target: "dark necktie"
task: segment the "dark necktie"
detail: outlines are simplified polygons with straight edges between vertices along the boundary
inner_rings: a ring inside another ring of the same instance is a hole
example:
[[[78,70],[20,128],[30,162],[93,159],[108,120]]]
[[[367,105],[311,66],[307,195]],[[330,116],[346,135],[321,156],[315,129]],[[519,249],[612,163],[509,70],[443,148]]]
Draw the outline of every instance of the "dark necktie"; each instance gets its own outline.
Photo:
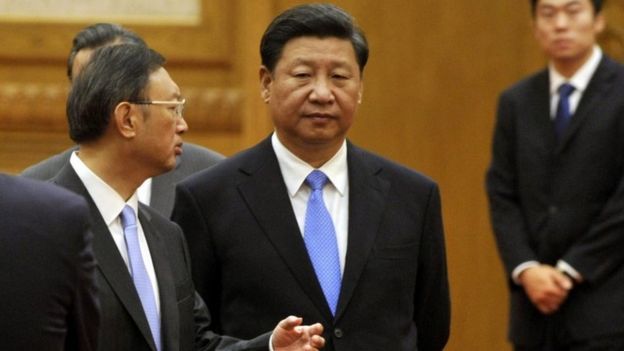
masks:
[[[318,170],[314,170],[306,177],[306,182],[312,189],[307,205],[304,232],[304,241],[317,277],[329,306],[333,316],[335,314],[341,287],[341,276],[339,256],[334,225],[331,217],[325,205],[323,198],[323,188],[328,180],[327,176],[322,172]]]
[[[559,101],[557,107],[554,123],[555,127],[555,131],[558,139],[560,140],[565,130],[569,123],[571,116],[569,101],[569,96],[575,91],[575,87],[568,83],[563,83],[558,89],[559,97]]]
[[[123,209],[120,215],[123,228],[125,241],[127,246],[128,256],[131,274],[136,290],[138,294],[154,340],[157,350],[161,351],[160,320],[158,313],[153,289],[146,269],[143,261],[139,243],[135,211],[130,206],[126,205]]]

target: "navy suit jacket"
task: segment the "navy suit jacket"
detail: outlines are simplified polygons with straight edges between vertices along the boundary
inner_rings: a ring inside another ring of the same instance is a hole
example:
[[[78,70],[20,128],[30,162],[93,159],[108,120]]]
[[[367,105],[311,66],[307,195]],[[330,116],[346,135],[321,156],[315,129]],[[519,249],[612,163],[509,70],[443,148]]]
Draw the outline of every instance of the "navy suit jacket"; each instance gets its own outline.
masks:
[[[0,349],[5,350],[80,350],[87,351],[97,349],[99,317],[95,272],[95,260],[91,244],[93,236],[89,230],[89,211],[84,199],[56,186],[22,178],[0,175],[0,301]]]
[[[154,266],[159,288],[161,315],[161,332],[163,340],[163,350],[173,351],[208,350],[268,350],[269,333],[250,341],[242,341],[227,337],[218,336],[210,330],[211,318],[205,304],[196,292],[191,278],[190,265],[186,243],[179,227],[146,205],[140,204],[138,213],[138,217],[144,231]],[[128,269],[97,207],[70,164],[67,164],[51,181],[84,197],[90,206],[94,239],[93,247],[98,264],[97,272],[102,310],[102,321],[100,331],[100,346],[97,350],[126,351],[156,350],[148,324]]]
[[[493,227],[502,259],[508,275],[522,262],[533,260],[554,265],[560,258],[579,271],[586,282],[574,287],[566,301],[555,315],[548,317],[541,314],[530,302],[522,287],[508,280],[511,292],[510,339],[517,344],[534,344],[543,341],[545,324],[550,320],[563,328],[572,339],[587,339],[610,334],[624,333],[624,299],[622,295],[624,282],[624,67],[604,56],[586,90],[561,140],[557,142],[550,114],[549,72],[543,70],[508,89],[500,97],[493,146],[493,155],[486,182]]]
[[[173,207],[175,191],[175,184],[192,174],[212,166],[224,158],[222,155],[206,148],[186,142],[183,146],[183,153],[177,159],[176,165],[175,169],[161,175],[152,178],[150,206],[156,210],[165,217],[169,219]],[[29,167],[23,171],[21,175],[30,178],[42,180],[48,180],[54,177],[69,161],[71,154],[79,148],[75,146]]]
[[[326,350],[441,350],[446,343],[449,331],[449,296],[438,188],[434,182],[415,172],[348,144],[349,190],[349,224],[346,262],[336,317],[332,316],[308,256],[271,143],[269,137],[258,145],[189,178],[178,185],[173,218],[183,229],[189,243],[193,268],[193,280],[215,317],[215,329],[237,337],[248,337],[275,324],[282,316],[291,314],[303,316],[305,324],[319,322],[325,327]]]

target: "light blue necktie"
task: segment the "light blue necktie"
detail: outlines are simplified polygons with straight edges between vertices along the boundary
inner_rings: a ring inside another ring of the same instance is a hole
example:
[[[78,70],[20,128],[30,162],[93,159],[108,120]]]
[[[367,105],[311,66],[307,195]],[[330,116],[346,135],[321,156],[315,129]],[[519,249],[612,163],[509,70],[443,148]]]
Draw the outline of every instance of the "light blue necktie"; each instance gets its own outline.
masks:
[[[323,196],[323,188],[328,180],[327,176],[322,172],[318,170],[314,170],[306,177],[306,182],[312,189],[307,205],[304,232],[304,241],[317,277],[329,306],[333,315],[335,314],[340,292],[341,282],[341,276],[339,256],[334,225],[331,217],[324,203]]]
[[[559,96],[559,101],[557,107],[555,118],[555,131],[558,139],[562,139],[561,138],[571,118],[571,115],[569,103],[569,96],[574,92],[575,88],[572,84],[564,83],[559,86],[558,90]]]
[[[136,216],[134,211],[130,206],[126,205],[123,209],[120,216],[126,242],[131,273],[136,290],[138,294],[152,334],[157,350],[161,350],[160,321],[158,313],[153,289],[143,261],[139,243]]]

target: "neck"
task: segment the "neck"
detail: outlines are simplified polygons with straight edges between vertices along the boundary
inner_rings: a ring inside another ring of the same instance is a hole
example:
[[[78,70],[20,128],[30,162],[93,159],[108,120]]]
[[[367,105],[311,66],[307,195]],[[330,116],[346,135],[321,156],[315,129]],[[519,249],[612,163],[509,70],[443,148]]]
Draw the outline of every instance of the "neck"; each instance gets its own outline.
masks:
[[[593,49],[586,53],[583,57],[575,59],[568,59],[554,60],[552,61],[554,69],[560,74],[566,78],[571,78],[584,64],[588,62],[591,57],[593,53]]]
[[[135,193],[138,188],[147,178],[133,173],[133,167],[128,165],[115,146],[109,144],[103,145],[102,141],[95,141],[79,145],[78,157],[99,177],[112,188],[126,201]]]
[[[287,149],[299,158],[315,168],[319,168],[332,158],[339,150],[343,142],[342,140],[338,143],[329,145],[325,144],[313,145],[302,145],[286,143],[282,142]]]

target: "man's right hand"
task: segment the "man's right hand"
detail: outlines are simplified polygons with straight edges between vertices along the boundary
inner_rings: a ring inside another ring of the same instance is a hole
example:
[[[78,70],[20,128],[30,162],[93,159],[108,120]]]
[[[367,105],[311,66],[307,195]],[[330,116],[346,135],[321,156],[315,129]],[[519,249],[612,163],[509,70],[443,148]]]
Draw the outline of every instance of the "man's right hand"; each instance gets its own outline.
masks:
[[[566,299],[573,285],[572,281],[565,275],[550,265],[545,265],[541,265],[528,268],[519,275],[518,279],[530,299],[537,309],[544,314],[551,314],[557,311]]]

